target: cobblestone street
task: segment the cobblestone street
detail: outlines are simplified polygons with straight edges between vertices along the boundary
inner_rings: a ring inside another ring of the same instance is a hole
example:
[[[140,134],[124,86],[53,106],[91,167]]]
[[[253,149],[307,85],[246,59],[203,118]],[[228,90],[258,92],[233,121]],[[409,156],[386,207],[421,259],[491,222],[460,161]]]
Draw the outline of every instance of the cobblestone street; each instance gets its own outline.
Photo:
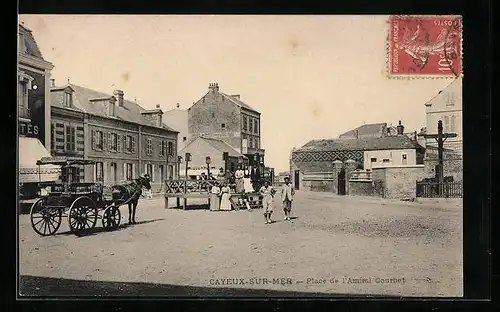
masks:
[[[221,212],[198,210],[164,209],[162,199],[144,200],[139,202],[136,225],[124,226],[113,232],[102,232],[99,219],[94,234],[79,238],[69,232],[66,218],[56,236],[40,237],[31,228],[29,215],[19,215],[20,293],[30,295],[44,292],[47,285],[28,283],[24,276],[59,278],[72,280],[162,284],[199,287],[198,295],[207,295],[201,289],[224,288],[256,289],[331,294],[417,296],[461,296],[463,284],[462,239],[462,206],[456,202],[432,203],[394,202],[334,196],[328,194],[297,191],[290,221],[283,221],[283,213],[275,203],[274,224],[265,225],[262,210]],[[62,286],[49,291],[53,295],[68,293]],[[126,221],[128,210],[122,206],[122,224]],[[128,295],[127,288],[120,288],[113,294]],[[77,296],[78,287],[70,291]],[[173,295],[167,291],[163,295]],[[146,290],[141,294],[149,295]]]

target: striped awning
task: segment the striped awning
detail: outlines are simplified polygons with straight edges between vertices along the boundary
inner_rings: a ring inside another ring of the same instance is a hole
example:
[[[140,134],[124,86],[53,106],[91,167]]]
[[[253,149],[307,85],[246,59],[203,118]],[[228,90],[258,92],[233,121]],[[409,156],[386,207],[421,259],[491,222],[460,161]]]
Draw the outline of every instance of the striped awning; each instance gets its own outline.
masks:
[[[61,172],[60,166],[54,165],[44,165],[38,166],[37,161],[44,157],[50,157],[50,153],[45,148],[37,138],[19,137],[19,183],[45,182],[57,180]]]

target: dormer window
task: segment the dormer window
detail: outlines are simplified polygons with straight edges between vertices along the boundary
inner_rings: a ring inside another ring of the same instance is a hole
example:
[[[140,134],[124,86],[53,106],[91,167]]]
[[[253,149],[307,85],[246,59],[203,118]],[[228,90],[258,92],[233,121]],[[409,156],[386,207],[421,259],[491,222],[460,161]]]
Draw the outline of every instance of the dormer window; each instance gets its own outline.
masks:
[[[70,107],[74,106],[72,104],[72,93],[68,92],[65,92],[64,95],[64,106],[66,107]]]
[[[226,127],[225,123],[222,123],[221,125],[221,129],[224,130]]]

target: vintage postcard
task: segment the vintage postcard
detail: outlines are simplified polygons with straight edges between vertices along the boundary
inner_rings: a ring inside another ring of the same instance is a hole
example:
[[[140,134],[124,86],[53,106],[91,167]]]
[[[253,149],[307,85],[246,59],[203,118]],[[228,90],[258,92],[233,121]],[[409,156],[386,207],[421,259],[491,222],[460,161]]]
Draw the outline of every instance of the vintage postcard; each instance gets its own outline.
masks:
[[[463,267],[462,26],[461,16],[315,15],[20,15],[18,28],[19,256],[19,298],[81,296],[311,297],[318,296],[463,297]]]

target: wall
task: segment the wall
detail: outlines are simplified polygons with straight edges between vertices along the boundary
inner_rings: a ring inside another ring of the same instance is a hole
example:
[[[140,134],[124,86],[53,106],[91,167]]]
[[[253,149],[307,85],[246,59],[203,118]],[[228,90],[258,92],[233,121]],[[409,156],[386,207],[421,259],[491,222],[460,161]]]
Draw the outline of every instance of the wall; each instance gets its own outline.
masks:
[[[349,195],[352,196],[374,196],[374,188],[373,181],[349,181]]]
[[[455,181],[463,181],[463,160],[461,154],[455,153],[456,152],[445,151],[443,154],[443,161],[444,177],[452,176]],[[435,166],[438,165],[438,154],[436,149],[427,149],[426,154],[424,161],[425,167],[425,176],[429,178],[435,178]]]
[[[224,141],[237,149],[241,149],[241,119],[240,108],[217,91],[209,91],[208,93],[188,109],[188,122],[189,142],[195,139],[202,134],[209,134]],[[222,129],[221,124],[225,124],[225,129]]]
[[[374,195],[386,198],[396,199],[411,198],[416,198],[416,181],[421,180],[425,174],[423,165],[414,165],[416,166],[381,168],[372,169],[372,175],[374,190]]]
[[[179,152],[187,145],[189,133],[188,128],[188,111],[183,109],[174,109],[165,112],[163,116],[163,120],[165,124],[166,124],[173,129],[179,132],[177,143],[177,151]]]
[[[206,168],[206,157],[210,155],[211,161],[210,167],[215,175],[218,172],[219,168],[224,167],[223,153],[216,149],[206,141],[202,139],[195,140],[180,152],[184,159],[186,153],[191,153],[192,159],[188,166],[191,168]],[[181,171],[184,175],[185,169],[185,160],[181,165]]]
[[[364,154],[364,169],[382,168],[383,167],[404,165],[403,162],[402,155],[405,154],[407,155],[407,161],[406,165],[416,165],[416,149],[401,149],[399,150],[387,150],[365,151]],[[391,161],[388,163],[384,163],[382,159],[388,159]],[[377,162],[371,162],[371,158],[377,158]]]
[[[247,139],[247,148],[262,148],[261,143],[261,133],[260,129],[261,125],[260,119],[260,115],[254,112],[246,110],[242,110],[241,118],[241,122],[242,128],[241,127],[242,136],[242,140]],[[244,122],[245,118],[247,121],[246,126],[246,131],[244,127]],[[252,131],[250,131],[250,122],[252,119]],[[254,123],[257,122],[257,124]]]

